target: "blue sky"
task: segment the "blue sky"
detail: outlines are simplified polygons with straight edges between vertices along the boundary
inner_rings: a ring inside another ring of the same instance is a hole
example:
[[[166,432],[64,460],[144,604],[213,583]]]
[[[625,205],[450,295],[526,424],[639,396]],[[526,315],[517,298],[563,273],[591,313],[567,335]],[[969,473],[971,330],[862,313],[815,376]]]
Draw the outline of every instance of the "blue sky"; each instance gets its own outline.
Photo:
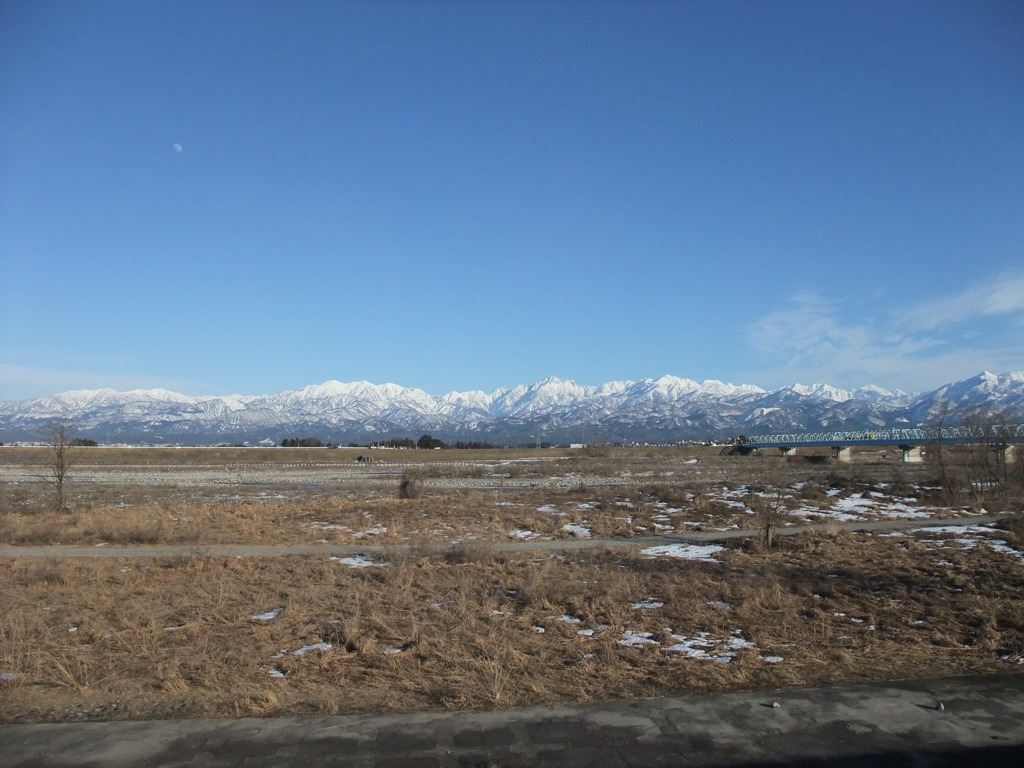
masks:
[[[187,394],[266,394],[332,379],[395,383],[434,392],[499,388],[557,375],[587,384],[670,375],[776,387],[796,382],[925,390],[981,372],[1024,370],[1024,5],[1019,2],[726,1],[720,2],[140,2],[2,0],[0,12],[0,400],[81,388],[167,388]]]

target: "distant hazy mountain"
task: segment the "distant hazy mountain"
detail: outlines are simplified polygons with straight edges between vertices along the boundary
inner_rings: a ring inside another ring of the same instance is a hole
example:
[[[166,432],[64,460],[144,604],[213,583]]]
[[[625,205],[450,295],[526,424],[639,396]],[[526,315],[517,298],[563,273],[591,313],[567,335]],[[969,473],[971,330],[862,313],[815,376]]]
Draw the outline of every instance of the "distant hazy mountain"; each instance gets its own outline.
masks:
[[[845,391],[826,385],[795,385],[770,392],[754,386],[673,377],[611,382],[596,387],[556,378],[492,392],[454,392],[439,396],[393,384],[327,382],[297,390],[262,396],[190,397],[164,390],[79,390],[27,400],[0,402],[0,442],[38,440],[43,422],[64,415],[77,423],[79,435],[103,442],[139,442],[196,444],[225,442],[278,443],[284,438],[313,436],[342,444],[430,434],[445,441],[476,440],[500,444],[588,442],[598,440],[621,442],[669,442],[733,438],[737,435],[827,429],[862,429],[935,423],[940,419],[949,424],[996,412],[1013,421],[1024,419],[1024,372],[997,375],[986,373],[917,396],[870,386]]]

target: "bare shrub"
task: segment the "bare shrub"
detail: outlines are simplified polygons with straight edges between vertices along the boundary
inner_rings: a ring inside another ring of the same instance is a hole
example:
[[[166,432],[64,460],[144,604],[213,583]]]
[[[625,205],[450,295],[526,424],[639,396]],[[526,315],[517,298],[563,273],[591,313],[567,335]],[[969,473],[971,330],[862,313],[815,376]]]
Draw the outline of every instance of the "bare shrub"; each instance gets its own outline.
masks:
[[[65,494],[67,477],[72,465],[77,458],[77,451],[72,448],[72,437],[76,431],[75,425],[69,418],[61,417],[49,421],[42,427],[41,432],[48,446],[48,465],[52,477],[51,482],[55,490],[54,509],[58,512],[64,512],[68,511]]]
[[[789,517],[788,501],[779,494],[772,497],[767,497],[750,494],[746,500],[746,504],[754,513],[754,521],[756,526],[761,532],[761,541],[764,547],[770,551],[773,547],[776,533]]]
[[[707,514],[711,509],[711,501],[708,487],[700,485],[691,485],[689,488],[692,497],[689,502],[689,506],[692,511],[698,514]]]
[[[660,502],[676,507],[681,507],[694,502],[698,496],[707,491],[706,487],[699,484],[675,485],[656,484],[641,486],[638,491],[655,501]]]
[[[1024,514],[1019,513],[1005,518],[998,523],[999,527],[1005,531],[1011,544],[1017,547],[1024,547]]]
[[[491,560],[495,555],[495,549],[491,542],[479,540],[462,540],[446,548],[441,556],[444,561],[452,565],[485,562]]]
[[[399,485],[398,494],[400,499],[414,499],[420,497],[421,489],[422,474],[416,470],[407,470],[403,475]]]
[[[823,488],[817,482],[809,481],[802,485],[799,492],[799,496],[802,500],[810,502],[820,502],[829,498]]]

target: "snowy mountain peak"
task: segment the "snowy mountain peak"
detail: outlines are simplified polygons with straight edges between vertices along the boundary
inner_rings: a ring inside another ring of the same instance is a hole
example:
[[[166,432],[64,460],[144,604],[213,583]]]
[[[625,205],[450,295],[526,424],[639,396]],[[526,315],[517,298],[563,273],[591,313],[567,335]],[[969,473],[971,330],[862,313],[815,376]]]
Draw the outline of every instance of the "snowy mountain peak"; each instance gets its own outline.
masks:
[[[716,380],[705,380],[701,385],[701,389],[706,392],[713,394],[726,396],[738,394],[762,394],[766,391],[754,385],[734,385],[730,383],[726,383]]]
[[[569,393],[576,394],[584,390],[583,386],[574,381],[556,377],[548,377],[527,386],[528,391],[540,392],[541,391],[552,393]]]
[[[856,388],[850,391],[853,397],[870,402],[877,402],[890,399],[906,399],[910,396],[905,392],[899,389],[893,390],[889,390],[872,385],[864,385]]]
[[[788,387],[793,391],[799,394],[814,397],[819,397],[838,402],[844,402],[853,398],[853,394],[847,390],[838,389],[829,385],[822,384],[802,385],[798,383]]]
[[[742,433],[828,429],[855,429],[930,423],[938,412],[951,419],[997,413],[1024,420],[1024,372],[995,375],[987,372],[916,397],[870,385],[846,390],[822,384],[796,385],[770,392],[759,387],[669,376],[588,386],[557,377],[490,392],[453,392],[439,396],[389,383],[327,381],[297,390],[262,396],[191,397],[160,389],[119,392],[112,389],[76,390],[29,400],[0,402],[0,440],[38,440],[40,425],[58,415],[73,418],[83,436],[146,442],[279,441],[283,436],[316,435],[328,440],[357,442],[428,433],[445,440],[469,438],[506,444],[540,440],[575,442],[590,440],[668,442],[697,439],[728,439]]]
[[[1024,396],[1024,372],[1013,372],[1000,375],[983,372],[977,376],[940,387],[934,394],[935,397],[953,401],[962,402],[976,399],[982,396],[996,396],[999,401],[1005,403],[1013,401]]]
[[[309,385],[290,393],[296,397],[305,398],[323,398],[342,397],[352,395],[360,395],[377,391],[377,386],[367,381],[361,381],[346,383],[336,380],[329,380],[319,384]]]

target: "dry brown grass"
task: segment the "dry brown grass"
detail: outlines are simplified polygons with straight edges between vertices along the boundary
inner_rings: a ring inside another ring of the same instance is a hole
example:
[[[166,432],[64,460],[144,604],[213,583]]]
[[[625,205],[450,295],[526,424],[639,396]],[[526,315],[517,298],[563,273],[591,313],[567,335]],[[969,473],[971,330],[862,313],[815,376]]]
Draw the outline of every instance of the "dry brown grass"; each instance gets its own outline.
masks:
[[[225,544],[396,543],[411,544],[477,538],[500,541],[514,537],[514,531],[528,531],[538,537],[558,539],[576,536],[566,525],[584,526],[597,538],[626,538],[684,528],[684,523],[695,522],[690,530],[728,526],[746,520],[743,511],[708,501],[700,492],[679,491],[670,497],[681,506],[667,508],[656,503],[668,494],[652,496],[636,489],[624,492],[605,489],[470,492],[430,492],[418,480],[413,498],[383,498],[351,494],[297,498],[244,498],[204,504],[147,504],[107,507],[79,507],[69,514],[56,514],[47,509],[0,511],[0,543],[19,545],[58,544]]]
[[[403,557],[384,567],[352,568],[326,557],[3,560],[0,602],[0,672],[23,675],[1,683],[0,719],[7,721],[331,713],[515,706],[746,688],[803,685],[1020,668],[1001,658],[1024,652],[1022,566],[1013,556],[982,547],[936,549],[911,539],[845,534],[782,539],[779,550],[768,554],[752,544],[735,546],[721,564],[650,560],[622,552],[523,558],[471,544],[436,556]],[[677,635],[707,634],[721,644],[738,630],[757,647],[740,650],[731,664],[691,658],[662,650]],[[618,642],[625,632],[649,632],[658,644],[631,648]],[[295,655],[294,650],[324,642],[332,649]],[[277,618],[258,622],[252,616],[279,608]],[[633,606],[651,597],[663,605],[649,610]],[[780,655],[784,661],[768,664],[761,655]]]
[[[596,537],[628,538],[658,531],[753,525],[749,510],[722,501],[723,488],[771,491],[800,479],[806,484],[786,493],[803,506],[828,506],[827,487],[847,495],[905,479],[916,469],[815,467],[775,460],[721,459],[684,449],[605,450],[517,455],[485,451],[466,464],[452,463],[449,451],[392,452],[396,475],[387,487],[186,488],[172,482],[147,486],[87,484],[72,488],[73,514],[55,515],[34,500],[32,485],[12,483],[0,489],[0,544],[187,544],[193,555],[150,559],[3,559],[0,569],[0,720],[12,721],[404,711],[451,707],[497,707],[1013,669],[1024,650],[1024,567],[1015,556],[986,547],[942,547],[914,538],[840,534],[781,538],[771,552],[753,542],[732,545],[719,564],[643,559],[637,549],[541,557],[503,553],[493,544],[526,532],[549,538],[573,538],[566,525],[584,526]],[[344,450],[292,449],[114,449],[89,456],[160,466],[162,462],[348,462]],[[384,544],[386,567],[352,568],[327,557],[229,558],[203,556],[204,545],[293,543]],[[614,471],[621,487],[513,490],[501,486],[501,477],[595,476]],[[705,635],[720,652],[737,631],[756,646],[738,650],[729,664],[663,651],[681,636]],[[496,479],[496,491],[438,490],[432,479],[485,474]],[[398,499],[400,471],[421,477],[417,498]],[[1020,549],[1024,537],[1019,520],[1008,520],[1005,539]],[[632,647],[620,644],[625,632],[648,633],[653,643]],[[295,655],[297,648],[327,642],[332,649]],[[269,622],[251,618],[278,607],[283,611]],[[647,609],[633,606],[649,598],[663,605]]]

